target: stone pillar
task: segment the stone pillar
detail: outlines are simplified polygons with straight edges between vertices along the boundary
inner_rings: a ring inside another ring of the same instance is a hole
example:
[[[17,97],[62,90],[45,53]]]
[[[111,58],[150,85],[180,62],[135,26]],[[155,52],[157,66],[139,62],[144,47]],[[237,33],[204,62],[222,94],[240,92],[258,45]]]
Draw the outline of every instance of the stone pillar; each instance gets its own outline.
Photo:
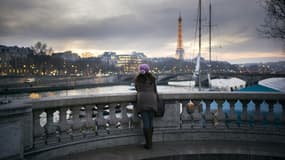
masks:
[[[128,124],[128,128],[133,128],[137,126],[136,123],[138,122],[138,118],[137,117],[134,109],[134,105],[131,103],[130,103],[124,107],[126,107],[126,113],[129,120]]]
[[[205,116],[206,124],[206,128],[209,128],[213,126],[213,122],[212,119],[213,121],[213,116],[210,109],[210,106],[212,102],[212,100],[205,100],[206,108]]]
[[[192,113],[193,121],[193,128],[202,128],[201,122],[202,116],[201,117],[201,112],[200,112],[202,107],[201,104],[202,103],[198,100],[194,100],[193,103],[195,104],[194,113]]]
[[[46,126],[45,126],[47,130],[47,134],[49,135],[55,133],[56,129],[56,128],[53,122],[53,114],[55,111],[55,109],[51,108],[53,109],[46,109],[45,111],[47,114],[47,122]]]
[[[0,159],[23,159],[23,154],[25,149],[29,149],[32,148],[33,144],[33,119],[32,108],[30,104],[25,104],[21,102],[21,103],[17,102],[19,103],[12,103],[4,105],[1,105],[0,112]]]
[[[80,132],[84,139],[85,138],[86,138],[88,130],[87,129],[87,115],[86,108],[87,107],[83,106],[81,108],[80,106],[79,116],[79,120]]]
[[[230,107],[229,117],[227,118],[229,118],[229,122],[228,126],[231,128],[237,127],[236,126],[236,124],[237,116],[235,112],[235,105],[236,101],[235,100],[231,100],[229,101]]]
[[[80,108],[82,107],[78,106],[74,106],[76,107],[72,107],[72,112],[73,118],[72,116],[73,124],[73,129],[76,130],[80,129],[81,127],[81,123],[79,118]]]
[[[90,111],[91,109],[90,116],[90,123],[88,123],[90,128],[91,128],[92,132],[96,135],[98,135],[99,124],[98,122],[99,114],[99,110],[97,106],[95,105],[91,106],[90,107]]]
[[[115,127],[116,129],[116,124],[118,121],[118,120],[115,115],[115,104],[110,104],[109,107],[110,112],[109,113],[109,118],[110,128],[114,129]]]
[[[128,128],[129,126],[129,121],[132,119],[128,118],[127,113],[127,108],[125,107],[129,104],[121,104],[121,110],[122,116],[121,125],[124,125],[122,126]]]
[[[187,106],[189,102],[185,102],[187,103],[182,103],[182,107],[181,120],[181,128],[191,128],[192,126],[192,119],[191,114],[193,113],[189,113],[187,107]]]
[[[281,101],[280,103],[282,106],[282,110],[281,119],[281,123],[284,127],[285,125],[285,101]]]
[[[92,127],[94,124],[92,118],[92,108],[93,110],[92,106],[86,106],[86,126],[88,129],[92,128]]]
[[[217,115],[218,123],[217,127],[225,127],[225,113],[223,112],[223,108],[224,100],[218,100],[216,101],[217,103],[217,107],[218,107],[217,111]]]
[[[256,127],[260,127],[261,125],[261,124],[263,117],[261,113],[260,107],[262,103],[262,101],[254,101],[255,105],[255,112],[254,117],[255,125]]]
[[[249,102],[249,100],[240,100],[242,105],[241,121],[241,127],[246,127],[247,128],[249,124],[248,122],[248,118],[247,107],[249,106],[247,106]]]
[[[68,127],[69,128],[66,118],[66,114],[67,108],[63,107],[61,107],[59,111],[60,113],[60,118],[59,122],[60,126],[62,132],[67,131]]]
[[[42,136],[44,133],[44,129],[40,124],[40,114],[44,112],[44,110],[34,110],[33,113],[33,135],[34,137],[32,138],[37,138]]]
[[[98,106],[98,115],[96,119],[97,119],[98,125],[98,132],[96,133],[100,134],[101,132],[103,133],[105,132],[105,128],[106,126],[107,120],[105,120],[103,114],[104,110],[104,106],[103,105],[99,105],[101,106]]]
[[[265,101],[268,103],[269,111],[266,118],[269,123],[272,124],[273,124],[275,120],[274,110],[273,106],[274,108],[274,105],[275,101]]]

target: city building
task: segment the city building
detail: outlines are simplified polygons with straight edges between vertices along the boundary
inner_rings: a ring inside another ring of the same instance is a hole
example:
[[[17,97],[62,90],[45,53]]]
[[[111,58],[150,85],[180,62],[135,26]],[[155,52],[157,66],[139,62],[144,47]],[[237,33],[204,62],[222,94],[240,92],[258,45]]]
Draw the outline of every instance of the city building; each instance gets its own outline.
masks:
[[[106,64],[109,65],[115,65],[117,62],[117,57],[116,52],[104,52],[100,57],[101,61]]]
[[[0,45],[0,75],[9,75],[22,74],[27,72],[27,66],[22,64],[24,63],[24,59],[30,54],[33,54],[33,50],[29,48],[13,46],[8,46]]]
[[[51,56],[56,57],[57,57],[67,61],[74,61],[72,62],[79,60],[80,58],[80,56],[76,53],[72,53],[72,51],[64,51],[66,52],[61,52],[55,53]]]
[[[117,55],[118,59],[117,63],[117,67],[121,67],[123,72],[125,73],[136,72],[137,72],[137,68],[139,64],[141,64],[143,59],[141,55],[140,53],[140,55],[134,54],[129,55],[125,54],[121,55]]]

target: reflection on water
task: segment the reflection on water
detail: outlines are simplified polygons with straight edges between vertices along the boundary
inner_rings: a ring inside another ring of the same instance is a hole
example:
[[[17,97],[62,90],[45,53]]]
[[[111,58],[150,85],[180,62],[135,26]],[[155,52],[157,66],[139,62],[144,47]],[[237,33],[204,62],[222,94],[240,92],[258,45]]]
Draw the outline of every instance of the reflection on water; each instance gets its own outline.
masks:
[[[6,95],[9,99],[13,100],[26,99],[38,99],[48,97],[56,97],[77,96],[84,95],[82,96],[91,95],[102,94],[121,93],[134,93],[135,91],[133,87],[132,86],[124,85],[118,85],[114,86],[97,87],[91,88],[78,89],[68,90],[53,91],[45,92],[31,93],[26,93],[16,94]],[[178,92],[187,92],[192,90],[193,92],[193,88],[187,87],[164,86],[163,86],[158,86],[158,92],[163,93],[168,93],[180,91]],[[0,97],[1,98],[5,96]]]
[[[30,99],[40,99],[41,97],[39,93],[31,93],[29,96]]]

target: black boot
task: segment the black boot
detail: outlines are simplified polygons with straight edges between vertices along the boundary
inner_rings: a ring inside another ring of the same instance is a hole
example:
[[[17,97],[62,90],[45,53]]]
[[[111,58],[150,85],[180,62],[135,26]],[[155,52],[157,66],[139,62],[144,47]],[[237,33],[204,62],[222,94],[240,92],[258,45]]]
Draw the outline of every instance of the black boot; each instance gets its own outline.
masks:
[[[146,145],[145,143],[144,147],[146,149],[151,149],[152,147],[152,128],[145,128],[143,129],[145,138]]]
[[[148,138],[149,143],[149,147],[151,150],[152,146],[152,138],[153,132],[153,128],[150,128],[148,132],[149,132],[149,138],[148,136],[149,140]]]

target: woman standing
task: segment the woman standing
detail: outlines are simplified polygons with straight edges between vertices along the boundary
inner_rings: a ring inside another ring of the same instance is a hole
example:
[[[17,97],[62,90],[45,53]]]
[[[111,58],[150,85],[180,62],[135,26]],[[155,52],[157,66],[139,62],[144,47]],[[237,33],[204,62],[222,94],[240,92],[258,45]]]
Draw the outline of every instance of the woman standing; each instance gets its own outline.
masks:
[[[156,87],[155,78],[150,72],[150,68],[149,65],[145,64],[141,64],[140,66],[139,64],[139,74],[136,76],[135,81],[135,86],[137,93],[137,102],[136,109],[138,113],[142,116],[143,124],[143,130],[146,143],[144,146],[145,149],[151,149],[152,147],[152,142],[153,126],[152,122],[153,120],[154,114],[157,110],[157,91]]]

